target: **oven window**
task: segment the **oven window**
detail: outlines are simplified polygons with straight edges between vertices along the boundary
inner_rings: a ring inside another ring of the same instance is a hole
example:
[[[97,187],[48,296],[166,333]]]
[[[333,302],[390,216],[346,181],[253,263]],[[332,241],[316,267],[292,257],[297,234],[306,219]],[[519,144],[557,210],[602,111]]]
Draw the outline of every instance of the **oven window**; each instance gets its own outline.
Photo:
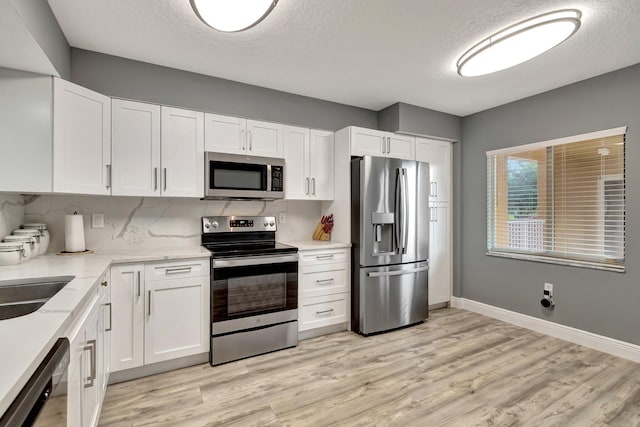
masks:
[[[228,299],[227,314],[231,316],[286,308],[286,273],[279,273],[277,274],[272,274],[253,276],[249,278],[228,279]]]
[[[210,162],[210,189],[238,189],[247,190],[266,191],[267,169],[266,165],[260,165],[225,162],[215,162]]]

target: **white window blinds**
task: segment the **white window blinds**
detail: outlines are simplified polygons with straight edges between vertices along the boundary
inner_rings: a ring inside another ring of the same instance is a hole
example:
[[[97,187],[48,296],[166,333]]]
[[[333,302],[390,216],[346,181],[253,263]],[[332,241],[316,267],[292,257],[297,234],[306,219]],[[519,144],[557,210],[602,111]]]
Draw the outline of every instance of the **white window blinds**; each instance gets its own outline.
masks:
[[[625,211],[625,127],[583,135],[487,152],[487,246],[489,255],[493,255],[619,271],[624,271]]]

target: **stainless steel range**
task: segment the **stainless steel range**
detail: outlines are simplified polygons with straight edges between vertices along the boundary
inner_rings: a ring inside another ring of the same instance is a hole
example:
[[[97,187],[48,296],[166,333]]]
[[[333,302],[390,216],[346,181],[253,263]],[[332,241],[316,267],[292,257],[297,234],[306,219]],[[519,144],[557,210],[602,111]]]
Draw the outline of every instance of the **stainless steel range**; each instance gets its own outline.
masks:
[[[217,216],[202,218],[202,245],[211,251],[211,343],[210,362],[212,366],[297,345],[298,339],[297,311],[298,289],[298,259],[297,248],[275,242],[276,222],[275,217]]]

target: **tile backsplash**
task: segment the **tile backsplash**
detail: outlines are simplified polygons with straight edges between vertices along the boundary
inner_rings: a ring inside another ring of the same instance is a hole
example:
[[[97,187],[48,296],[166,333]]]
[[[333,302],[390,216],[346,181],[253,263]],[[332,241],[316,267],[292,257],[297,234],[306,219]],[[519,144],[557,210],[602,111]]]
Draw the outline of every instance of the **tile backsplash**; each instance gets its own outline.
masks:
[[[278,225],[277,239],[281,241],[302,240],[309,240],[321,213],[320,202],[308,201],[206,201],[195,199],[173,198],[158,198],[48,195],[44,196],[26,196],[15,202],[6,202],[12,217],[14,210],[24,212],[24,222],[43,222],[47,224],[51,235],[51,242],[48,253],[53,253],[64,250],[64,216],[76,212],[84,217],[86,248],[98,251],[112,251],[122,249],[168,248],[199,246],[201,231],[200,218],[204,216],[225,215],[270,215],[278,217],[278,213],[282,212],[286,213],[286,222]],[[91,229],[91,213],[104,213],[104,229]]]

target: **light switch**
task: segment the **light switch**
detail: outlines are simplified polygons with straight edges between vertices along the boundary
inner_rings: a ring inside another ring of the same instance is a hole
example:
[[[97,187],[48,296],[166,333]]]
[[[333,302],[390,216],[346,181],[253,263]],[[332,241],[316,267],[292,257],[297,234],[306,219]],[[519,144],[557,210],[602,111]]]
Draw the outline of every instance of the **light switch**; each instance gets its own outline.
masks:
[[[96,229],[103,229],[104,227],[104,214],[102,213],[93,213],[91,216],[91,228]]]

